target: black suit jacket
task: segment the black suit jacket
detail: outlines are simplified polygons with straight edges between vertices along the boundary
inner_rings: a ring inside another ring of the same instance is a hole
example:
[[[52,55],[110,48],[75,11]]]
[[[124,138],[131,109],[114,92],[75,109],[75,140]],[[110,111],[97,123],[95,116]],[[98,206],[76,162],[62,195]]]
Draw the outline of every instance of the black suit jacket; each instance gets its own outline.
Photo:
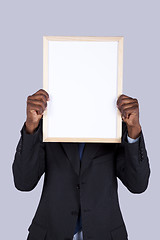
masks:
[[[79,160],[78,143],[56,142],[42,142],[42,123],[43,119],[41,119],[38,127],[34,134],[27,134],[25,130],[25,122],[21,130],[21,136],[17,146],[13,164],[12,167],[15,187],[21,191],[30,191],[34,189],[43,173],[45,174],[44,179],[44,183],[41,198],[35,214],[29,228],[29,232],[27,240],[72,240],[76,225],[79,209],[81,209],[83,234],[84,240],[92,239],[93,240],[123,240],[128,239],[126,227],[120,209],[117,192],[117,176],[131,193],[141,193],[145,191],[148,185],[150,170],[148,158],[142,131],[139,140],[133,144],[127,142],[127,127],[125,123],[122,124],[122,143],[86,143],[84,149],[81,161]]]

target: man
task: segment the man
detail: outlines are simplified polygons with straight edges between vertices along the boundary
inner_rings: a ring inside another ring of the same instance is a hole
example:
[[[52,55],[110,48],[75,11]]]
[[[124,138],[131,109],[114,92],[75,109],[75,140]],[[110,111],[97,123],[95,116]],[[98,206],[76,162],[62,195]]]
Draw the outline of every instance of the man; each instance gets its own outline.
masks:
[[[27,240],[64,240],[81,239],[86,240],[90,239],[99,240],[123,240],[128,239],[128,235],[119,205],[117,191],[117,176],[131,193],[141,193],[145,191],[147,187],[150,174],[149,160],[148,158],[141,126],[139,122],[139,105],[137,99],[132,98],[122,94],[117,101],[117,106],[121,114],[123,120],[122,129],[122,143],[88,143],[46,142],[42,142],[42,128],[43,114],[47,106],[47,101],[49,101],[49,96],[47,92],[41,89],[31,96],[27,97],[27,118],[21,130],[21,137],[17,146],[14,161],[12,166],[15,186],[19,191],[30,191],[34,189],[43,173],[45,173],[43,189],[40,201],[36,212],[31,224],[28,228],[29,232]]]

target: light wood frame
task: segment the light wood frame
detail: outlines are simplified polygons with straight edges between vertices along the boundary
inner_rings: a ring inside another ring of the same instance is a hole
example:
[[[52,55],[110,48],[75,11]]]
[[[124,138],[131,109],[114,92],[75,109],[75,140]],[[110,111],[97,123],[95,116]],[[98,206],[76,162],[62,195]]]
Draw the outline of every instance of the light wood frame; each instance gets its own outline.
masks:
[[[85,41],[90,42],[94,41],[99,42],[103,41],[108,42],[115,42],[115,40],[118,44],[118,51],[117,55],[118,57],[117,62],[118,60],[117,79],[117,98],[122,94],[122,90],[123,68],[123,40],[124,38],[122,36],[118,37],[106,37],[84,36],[43,36],[43,89],[47,91],[48,93],[48,60],[48,47],[49,41]],[[115,138],[91,137],[93,138],[87,137],[55,137],[48,137],[48,118],[47,109],[46,109],[43,115],[43,142],[92,142],[115,143],[119,143],[121,142],[122,130],[122,121],[120,112],[117,109],[117,135]]]

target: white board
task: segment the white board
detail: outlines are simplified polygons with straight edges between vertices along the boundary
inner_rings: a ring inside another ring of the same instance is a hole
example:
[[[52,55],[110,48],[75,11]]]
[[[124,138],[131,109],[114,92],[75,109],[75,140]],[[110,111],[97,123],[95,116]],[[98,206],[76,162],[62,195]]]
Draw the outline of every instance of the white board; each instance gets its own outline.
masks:
[[[45,61],[44,63],[44,89],[49,93],[50,99],[46,112],[43,117],[43,141],[65,142],[120,142],[121,134],[121,128],[120,130],[121,120],[116,104],[117,98],[122,88],[122,80],[118,79],[119,73],[119,40],[123,40],[121,38],[113,41],[108,39],[102,39],[94,37],[95,41],[88,39],[89,37],[85,39],[81,37],[74,39],[74,36],[70,39],[66,37],[60,38],[49,37],[49,39],[45,39],[44,48],[44,61],[47,57],[47,67]]]

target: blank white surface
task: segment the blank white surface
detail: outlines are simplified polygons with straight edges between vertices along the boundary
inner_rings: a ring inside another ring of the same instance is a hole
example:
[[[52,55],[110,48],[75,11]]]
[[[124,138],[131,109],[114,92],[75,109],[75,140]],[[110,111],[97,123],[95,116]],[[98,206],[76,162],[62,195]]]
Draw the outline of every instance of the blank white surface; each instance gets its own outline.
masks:
[[[48,49],[49,53],[48,86],[48,92],[50,96],[50,100],[48,103],[48,137],[69,137],[100,138],[117,138],[117,109],[116,105],[117,95],[117,88],[118,80],[117,82],[118,52],[118,42],[97,42],[75,41],[49,41]]]

